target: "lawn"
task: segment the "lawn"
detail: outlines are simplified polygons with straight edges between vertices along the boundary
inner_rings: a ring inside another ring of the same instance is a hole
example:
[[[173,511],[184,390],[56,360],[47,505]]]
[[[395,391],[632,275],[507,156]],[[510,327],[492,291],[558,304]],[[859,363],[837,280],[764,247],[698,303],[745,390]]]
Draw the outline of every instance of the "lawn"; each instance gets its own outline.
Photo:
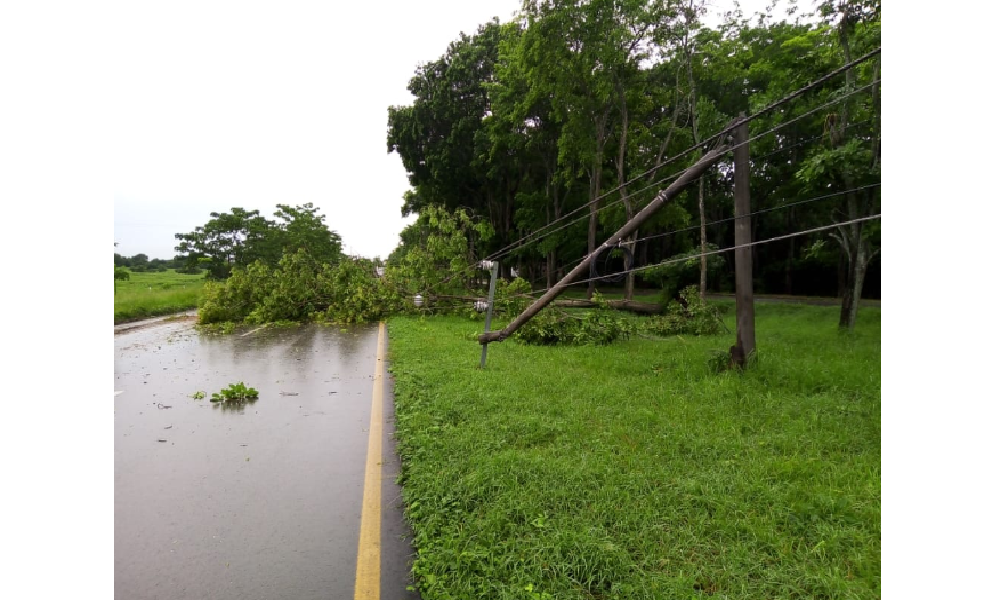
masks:
[[[391,369],[396,382],[397,435],[403,464],[404,501],[418,552],[413,569],[423,598],[579,598],[878,598],[880,594],[880,310],[862,307],[855,335],[837,334],[838,307],[768,305],[756,307],[759,362],[750,372],[713,374],[707,365],[712,352],[732,345],[734,335],[633,340],[604,347],[528,347],[511,340],[490,345],[486,371],[477,370],[480,348],[473,340],[483,324],[457,318],[393,318],[389,323]],[[731,304],[727,324],[734,329]]]
[[[163,272],[132,272],[128,281],[115,281],[115,323],[124,322],[179,312],[196,308],[204,281],[204,274],[188,275],[171,270]]]

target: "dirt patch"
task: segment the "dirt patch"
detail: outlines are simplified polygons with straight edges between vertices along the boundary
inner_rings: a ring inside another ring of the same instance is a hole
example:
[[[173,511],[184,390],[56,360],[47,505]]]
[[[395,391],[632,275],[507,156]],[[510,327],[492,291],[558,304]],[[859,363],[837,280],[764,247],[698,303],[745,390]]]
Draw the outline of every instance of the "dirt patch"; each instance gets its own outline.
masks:
[[[164,324],[187,323],[187,322],[194,323],[197,319],[196,313],[186,313],[188,312],[162,317],[124,324],[115,325],[114,332],[116,336],[120,334],[133,332]]]

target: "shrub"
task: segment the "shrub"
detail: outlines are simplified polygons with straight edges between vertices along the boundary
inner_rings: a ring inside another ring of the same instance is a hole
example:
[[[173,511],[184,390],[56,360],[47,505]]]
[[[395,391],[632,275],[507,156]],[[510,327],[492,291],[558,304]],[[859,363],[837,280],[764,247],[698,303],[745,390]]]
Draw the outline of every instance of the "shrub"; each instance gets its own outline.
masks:
[[[516,331],[512,337],[524,343],[534,345],[606,345],[621,339],[627,339],[634,330],[633,322],[621,316],[614,310],[604,307],[577,313],[546,307]]]
[[[714,307],[706,303],[700,298],[698,290],[695,286],[690,286],[681,291],[680,301],[671,301],[666,308],[666,314],[649,318],[645,324],[646,331],[659,335],[711,335],[721,333],[724,326],[719,311]]]
[[[700,278],[700,248],[696,248],[689,251],[671,256],[664,264],[644,270],[641,275],[644,280],[659,284],[662,290],[661,304],[665,309],[677,296],[679,291],[690,284],[697,284]],[[725,262],[720,254],[707,255],[708,276],[711,279],[724,270]],[[714,251],[719,248],[714,244],[707,244],[707,251]]]

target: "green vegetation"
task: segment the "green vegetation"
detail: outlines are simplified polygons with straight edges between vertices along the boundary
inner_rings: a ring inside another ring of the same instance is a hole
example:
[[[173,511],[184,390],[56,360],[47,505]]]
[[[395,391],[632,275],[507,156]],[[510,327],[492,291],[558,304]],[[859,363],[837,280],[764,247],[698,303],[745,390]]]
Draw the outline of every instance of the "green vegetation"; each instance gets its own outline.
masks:
[[[234,330],[236,324],[255,324],[310,321],[345,323],[371,322],[391,315],[418,312],[412,298],[418,294],[427,301],[418,309],[425,314],[465,314],[479,318],[469,294],[485,295],[483,271],[475,266],[473,249],[476,243],[488,238],[491,232],[460,209],[451,213],[429,208],[409,231],[415,235],[405,253],[391,257],[384,266],[379,261],[345,256],[333,263],[316,258],[310,246],[284,253],[274,268],[262,260],[256,260],[247,267],[235,267],[225,281],[209,281],[205,287],[203,300],[199,306],[199,322],[205,331],[226,333]],[[496,311],[508,314],[521,310],[527,299],[522,295],[530,289],[524,280],[498,281],[495,297]]]
[[[695,287],[690,286],[682,291],[679,300],[670,302],[667,306],[665,314],[661,316],[656,316],[647,320],[645,329],[651,333],[663,336],[676,335],[709,335],[721,333],[725,329],[719,308],[715,305],[701,300]]]
[[[636,302],[655,303],[659,302],[661,295],[661,291],[639,288],[635,288],[632,300]],[[595,293],[599,292],[606,300],[620,300],[624,299],[624,290],[620,287],[598,287]],[[587,288],[579,286],[571,286],[560,295],[558,299],[587,299]]]
[[[283,256],[304,249],[317,261],[323,263],[336,263],[341,257],[341,237],[326,225],[325,218],[311,202],[297,207],[277,203],[275,216],[279,221],[272,221],[261,216],[258,210],[248,211],[239,207],[233,208],[231,213],[211,212],[209,221],[191,232],[174,234],[179,242],[177,260],[191,270],[206,268],[211,278],[226,279],[235,268],[247,268],[258,261],[271,268],[276,267]]]
[[[561,309],[553,307],[546,307],[513,334],[513,339],[531,345],[584,345],[588,344],[603,345],[610,344],[621,339],[627,339],[637,328],[638,321],[614,310],[608,309],[603,297],[598,294],[593,297],[598,306],[587,310]]]
[[[649,202],[675,176],[698,160],[713,137],[742,113],[749,115],[844,66],[845,71],[750,122],[751,192],[754,204],[753,237],[759,240],[880,213],[880,54],[845,68],[881,45],[881,3],[877,0],[823,0],[793,3],[792,10],[749,15],[735,7],[715,29],[703,22],[712,5],[705,0],[665,2],[622,2],[615,0],[527,0],[514,20],[485,22],[471,35],[458,32],[437,59],[419,63],[406,87],[415,97],[410,105],[388,107],[386,149],[399,155],[412,187],[402,198],[402,215],[463,207],[490,226],[495,234],[476,247],[478,257],[490,255],[543,228],[549,233],[513,250],[502,268],[516,267],[536,288],[553,286],[557,268],[575,264]],[[858,296],[879,297],[879,221],[873,221],[792,238],[754,248],[757,292],[841,297],[845,309],[838,324],[850,330]],[[733,159],[728,156],[652,217],[625,244],[641,267],[733,245]],[[660,273],[643,272],[632,282],[662,285],[668,296],[692,283],[720,292],[733,290],[734,260],[730,254],[703,262],[698,257]],[[412,237],[409,226],[403,233],[403,255]]]
[[[171,260],[157,259],[150,260],[146,254],[142,253],[127,257],[115,252],[114,257],[114,261],[116,269],[116,279],[118,279],[119,268],[126,268],[133,272],[164,272],[170,270],[177,270],[183,273],[190,274],[197,274],[201,271],[196,267],[193,268],[185,265],[183,261],[175,259]]]
[[[258,390],[247,386],[242,382],[232,384],[218,392],[212,394],[210,400],[213,403],[223,402],[228,403],[241,403],[249,401],[255,401],[259,395]]]
[[[766,304],[757,308],[758,361],[751,370],[714,374],[710,362],[734,341],[731,334],[653,340],[636,337],[608,346],[549,347],[507,342],[490,345],[487,370],[478,370],[478,348],[467,340],[480,330],[466,319],[397,317],[389,322],[391,370],[395,378],[396,416],[406,516],[414,528],[418,556],[412,569],[423,598],[589,598],[879,598],[880,589],[880,312],[862,308],[853,335],[837,334],[838,308]],[[732,309],[726,323],[735,329]]]
[[[116,268],[114,323],[118,323],[180,312],[197,308],[204,282],[204,275],[181,274],[175,271],[155,272],[130,272],[127,279],[121,280],[118,273],[121,268]]]

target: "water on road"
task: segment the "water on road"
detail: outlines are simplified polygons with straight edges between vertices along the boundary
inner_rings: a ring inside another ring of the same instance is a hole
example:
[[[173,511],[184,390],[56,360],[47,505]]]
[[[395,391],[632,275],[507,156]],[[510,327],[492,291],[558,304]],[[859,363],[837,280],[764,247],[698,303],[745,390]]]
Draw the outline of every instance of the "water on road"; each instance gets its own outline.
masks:
[[[378,332],[377,326],[342,329],[309,325],[293,329],[263,329],[248,335],[200,336],[188,321],[137,329],[115,336],[115,598],[214,598],[350,598],[353,594]],[[200,391],[208,396],[237,381],[259,390],[259,400],[240,406],[224,406],[190,396]],[[405,557],[387,570],[389,576],[405,576]],[[389,533],[400,533],[401,520],[389,525]]]

